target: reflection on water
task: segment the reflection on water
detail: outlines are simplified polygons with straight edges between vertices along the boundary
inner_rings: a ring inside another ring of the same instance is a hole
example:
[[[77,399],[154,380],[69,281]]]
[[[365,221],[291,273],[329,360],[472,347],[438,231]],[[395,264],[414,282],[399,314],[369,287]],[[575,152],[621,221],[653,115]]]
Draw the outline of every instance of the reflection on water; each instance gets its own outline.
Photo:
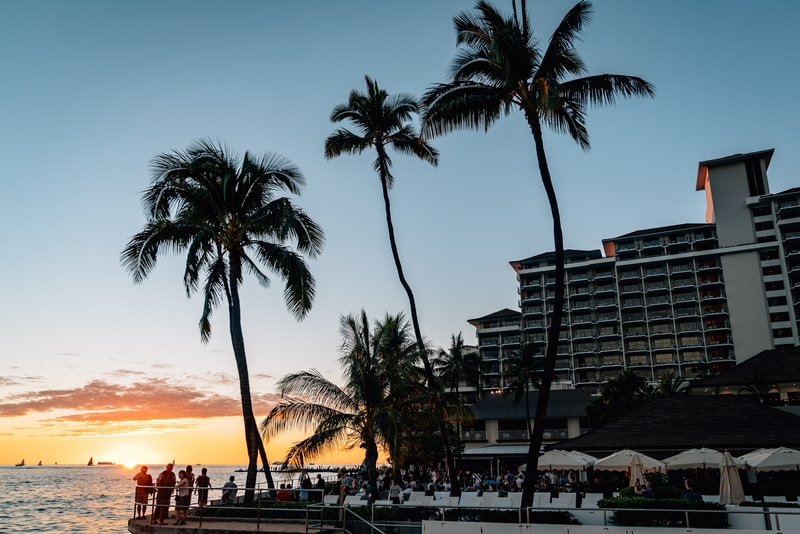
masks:
[[[3,488],[0,492],[0,533],[58,532],[103,533],[127,533],[127,520],[133,516],[134,474],[138,473],[139,467],[129,469],[122,466],[34,466],[26,467],[0,466],[0,479]],[[234,472],[242,466],[217,466],[206,466],[213,487],[220,488],[233,474],[239,487],[244,487],[246,473]],[[272,473],[276,483],[291,482],[296,486],[298,474]],[[155,480],[163,467],[150,465],[149,472]],[[259,473],[258,482],[264,486],[265,477],[263,473]],[[200,474],[201,466],[195,466],[195,476]],[[332,477],[334,473],[322,473],[323,477]],[[176,464],[175,472],[186,467]],[[313,479],[317,472],[310,472]],[[211,498],[218,498],[213,491]]]

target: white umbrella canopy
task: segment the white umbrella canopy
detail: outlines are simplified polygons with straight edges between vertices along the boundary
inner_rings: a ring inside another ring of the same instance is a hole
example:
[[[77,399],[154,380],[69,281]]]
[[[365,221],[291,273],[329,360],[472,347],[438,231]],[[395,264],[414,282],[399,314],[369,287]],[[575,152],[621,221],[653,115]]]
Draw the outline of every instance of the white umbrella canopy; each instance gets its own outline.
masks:
[[[629,485],[634,486],[637,480],[641,482],[644,477],[644,469],[641,458],[638,453],[630,457],[630,476]]]
[[[719,495],[721,504],[738,504],[745,500],[744,492],[739,475],[738,470],[739,465],[729,452],[725,451],[723,455],[719,466],[720,472],[720,484]]]
[[[665,464],[660,461],[648,456],[629,449],[624,449],[596,461],[594,464],[594,470],[623,471],[628,471],[631,465],[631,457],[638,455],[642,464],[644,472],[660,469],[665,469]]]
[[[704,448],[698,449],[691,449],[670,457],[663,460],[668,469],[684,469],[707,468],[718,468],[722,459],[723,454],[716,450]],[[744,462],[734,459],[738,467],[744,467]]]
[[[595,459],[588,455],[582,453],[570,452],[562,450],[552,450],[545,453],[539,457],[538,465],[538,469],[543,470],[547,469],[550,470],[556,469],[557,470],[584,470],[593,464]],[[525,469],[528,464],[523,464],[519,469]]]
[[[745,462],[747,466],[753,469],[757,472],[764,471],[787,471],[796,470],[800,471],[800,451],[783,447],[771,449],[760,449],[739,457],[738,460]]]

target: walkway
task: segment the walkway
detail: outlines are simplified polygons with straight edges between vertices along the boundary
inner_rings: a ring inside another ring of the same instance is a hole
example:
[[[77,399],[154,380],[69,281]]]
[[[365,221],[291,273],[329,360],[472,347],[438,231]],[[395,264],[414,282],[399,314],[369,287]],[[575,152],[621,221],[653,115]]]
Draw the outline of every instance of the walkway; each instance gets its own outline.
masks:
[[[173,526],[174,518],[162,526],[156,524],[151,526],[149,518],[141,520],[128,520],[128,532],[135,534],[175,534],[179,533],[194,534],[224,534],[244,532],[261,532],[273,534],[291,534],[306,533],[305,524],[295,523],[275,523],[262,521],[258,527],[256,521],[220,521],[204,519],[202,528],[198,528],[199,521],[190,517],[186,526]],[[341,532],[340,530],[326,530],[322,533],[332,533]]]

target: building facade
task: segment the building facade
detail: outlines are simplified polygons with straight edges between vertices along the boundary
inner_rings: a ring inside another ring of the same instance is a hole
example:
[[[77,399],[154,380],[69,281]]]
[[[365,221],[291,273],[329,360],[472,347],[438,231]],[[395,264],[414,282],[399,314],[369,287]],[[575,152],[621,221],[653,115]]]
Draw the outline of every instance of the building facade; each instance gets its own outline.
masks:
[[[670,372],[688,378],[710,370],[721,372],[764,350],[797,345],[800,307],[800,187],[771,195],[766,173],[774,150],[769,150],[700,162],[695,190],[705,192],[707,200],[706,222],[646,229],[603,240],[602,250],[565,250],[566,292],[556,367],[556,388],[580,387],[594,393],[603,382],[629,368],[650,382]],[[485,378],[485,389],[503,389],[511,378],[505,376],[506,361],[526,343],[532,345],[536,355],[544,357],[555,291],[553,251],[510,262],[517,275],[520,313],[506,309],[469,322],[475,326],[481,355],[496,371]]]

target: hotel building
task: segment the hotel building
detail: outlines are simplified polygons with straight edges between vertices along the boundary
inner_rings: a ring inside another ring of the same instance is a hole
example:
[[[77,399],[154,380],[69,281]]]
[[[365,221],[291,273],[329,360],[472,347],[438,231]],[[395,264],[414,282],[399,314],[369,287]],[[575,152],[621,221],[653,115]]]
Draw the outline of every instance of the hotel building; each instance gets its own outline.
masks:
[[[767,172],[773,149],[699,162],[696,190],[705,192],[707,203],[705,222],[646,229],[603,240],[601,250],[565,250],[566,288],[564,314],[560,330],[555,389],[581,388],[590,394],[598,391],[602,382],[629,368],[650,382],[669,372],[689,378],[696,374],[698,365],[720,372],[765,350],[797,345],[800,296],[800,188],[770,194]],[[519,283],[519,311],[506,309],[469,321],[476,329],[480,353],[491,369],[484,382],[485,389],[502,389],[509,381],[504,375],[507,359],[520,351],[522,341],[533,345],[536,354],[544,358],[555,292],[553,251],[510,262]]]

